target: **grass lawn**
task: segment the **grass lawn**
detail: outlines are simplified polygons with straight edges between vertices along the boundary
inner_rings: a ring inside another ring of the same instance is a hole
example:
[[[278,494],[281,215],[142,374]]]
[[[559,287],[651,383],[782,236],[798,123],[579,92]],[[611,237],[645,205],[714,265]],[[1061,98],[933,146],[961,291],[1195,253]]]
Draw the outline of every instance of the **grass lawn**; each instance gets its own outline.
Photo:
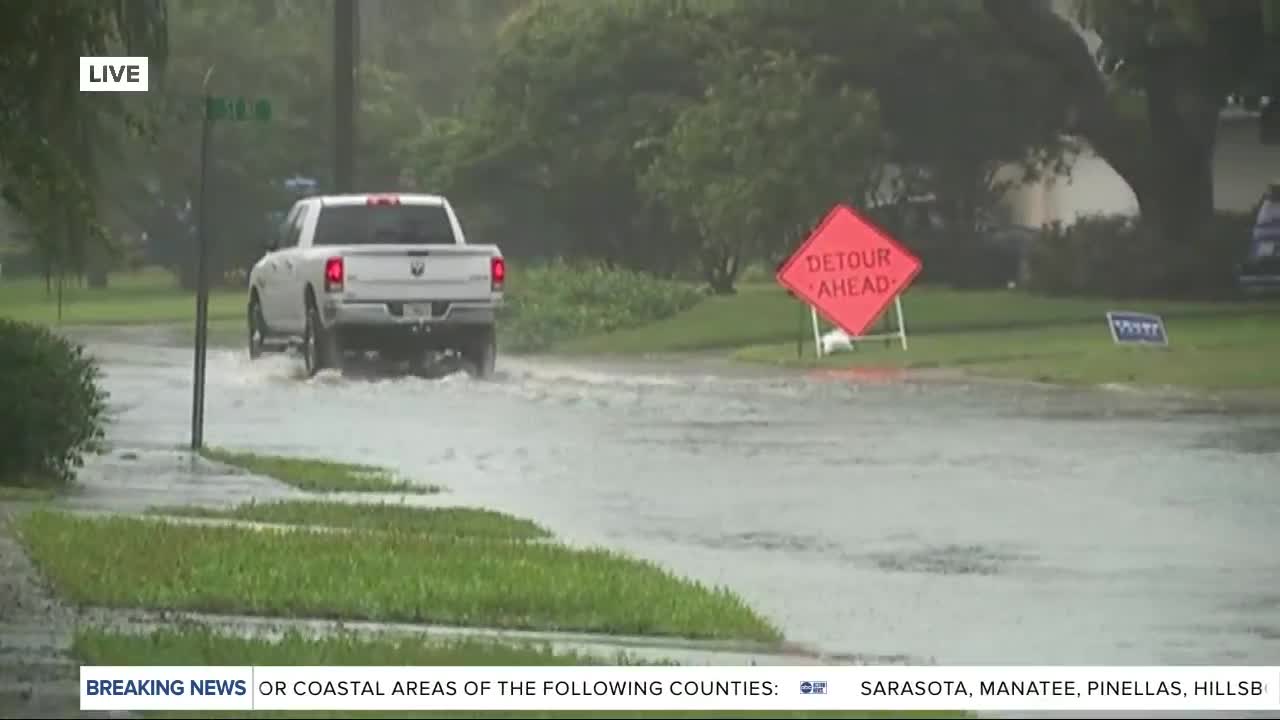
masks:
[[[417,484],[396,476],[388,470],[379,467],[330,461],[240,452],[214,447],[207,447],[201,450],[201,455],[208,459],[241,468],[255,474],[268,476],[303,490],[317,492],[391,492],[429,494],[441,492],[441,486]]]
[[[107,665],[301,666],[553,666],[641,664],[625,656],[603,658],[575,653],[558,653],[545,646],[484,640],[451,640],[412,638],[360,638],[350,635],[319,638],[290,633],[277,640],[239,638],[200,628],[164,631],[149,635],[130,635],[90,628],[77,631],[72,651],[84,664]],[[442,718],[447,717],[490,718],[621,717],[774,717],[778,718],[911,717],[912,713],[747,712],[698,713],[586,712],[541,711],[513,712],[429,712],[353,713],[360,717]],[[257,712],[244,717],[348,717],[348,712]],[[194,713],[147,712],[146,717],[189,717]],[[224,712],[194,715],[232,717]],[[937,713],[919,713],[914,716],[939,717]],[[959,712],[944,716],[963,717]]]
[[[195,317],[195,293],[180,288],[172,274],[161,270],[148,270],[140,272],[112,274],[106,289],[77,288],[72,284],[64,285],[62,325],[131,324],[193,322]],[[0,316],[22,321],[50,324],[58,322],[56,293],[47,297],[43,277],[19,277],[0,279]],[[245,292],[239,289],[217,289],[210,292],[209,321],[244,320]]]
[[[479,508],[428,508],[380,503],[376,504],[286,500],[266,503],[246,503],[229,509],[192,506],[153,508],[152,513],[189,517],[229,519],[292,525],[308,525],[350,529],[416,533],[441,537],[472,538],[513,541],[541,539],[551,537],[547,530],[529,520]]]
[[[0,485],[0,501],[11,501],[38,502],[52,499],[65,490],[48,487],[36,487]]]
[[[247,342],[247,329],[246,320],[240,316],[232,318],[210,319],[208,330],[208,341],[211,346],[229,347],[236,346],[245,346]]]
[[[437,623],[493,627],[778,641],[781,633],[730,592],[677,577],[652,564],[602,549],[579,549],[552,544],[473,540],[407,533],[361,533],[287,532],[171,523],[149,518],[83,516],[37,509],[20,519],[16,528],[31,556],[60,594],[79,605]]]
[[[1115,382],[1148,385],[1172,385],[1210,389],[1280,387],[1280,363],[1273,362],[1280,348],[1280,302],[1246,301],[1221,303],[1054,298],[1031,295],[1017,291],[956,291],[927,287],[912,289],[903,298],[910,350],[871,341],[859,351],[815,359],[807,307],[771,284],[745,285],[736,296],[711,298],[674,317],[633,330],[578,339],[561,344],[556,350],[567,353],[653,353],[708,350],[729,351],[735,359],[799,367],[956,368],[987,376],[1082,384]],[[1105,323],[1105,311],[1120,309],[1163,314],[1172,344],[1168,349],[1114,347]],[[796,338],[803,337],[803,357],[797,357]]]
[[[1165,320],[1172,345],[1168,348],[1114,346],[1103,322],[1045,329],[910,336],[906,353],[896,343],[868,342],[858,351],[835,354],[816,361],[810,344],[803,359],[797,359],[794,342],[747,347],[733,354],[738,359],[795,366],[901,368],[958,368],[985,376],[1070,384],[1124,383],[1133,385],[1190,387],[1213,390],[1280,387],[1280,313],[1218,317],[1184,316]]]
[[[634,329],[562,342],[556,349],[568,353],[652,353],[742,348],[750,345],[791,343],[793,357],[796,337],[805,337],[812,349],[812,334],[807,307],[772,283],[743,285],[735,296],[708,298],[691,309],[667,319]],[[1280,314],[1280,303],[1205,303],[1166,301],[1113,301],[1102,299],[1050,298],[1017,291],[957,291],[932,287],[917,287],[902,296],[908,331],[911,336],[956,332],[1038,328],[1090,324],[1106,333],[1104,315],[1107,310],[1124,309],[1165,314],[1166,320],[1194,316],[1235,315],[1269,309]]]

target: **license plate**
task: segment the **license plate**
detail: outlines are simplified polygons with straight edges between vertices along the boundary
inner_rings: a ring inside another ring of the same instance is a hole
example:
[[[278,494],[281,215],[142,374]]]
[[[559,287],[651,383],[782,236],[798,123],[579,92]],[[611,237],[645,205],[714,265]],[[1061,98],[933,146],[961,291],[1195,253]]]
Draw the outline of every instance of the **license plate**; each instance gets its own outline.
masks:
[[[1276,253],[1276,243],[1273,241],[1263,241],[1258,243],[1257,250],[1257,257],[1273,257]]]
[[[413,317],[430,317],[432,314],[430,303],[420,303],[416,304],[406,304],[404,308],[405,315]]]

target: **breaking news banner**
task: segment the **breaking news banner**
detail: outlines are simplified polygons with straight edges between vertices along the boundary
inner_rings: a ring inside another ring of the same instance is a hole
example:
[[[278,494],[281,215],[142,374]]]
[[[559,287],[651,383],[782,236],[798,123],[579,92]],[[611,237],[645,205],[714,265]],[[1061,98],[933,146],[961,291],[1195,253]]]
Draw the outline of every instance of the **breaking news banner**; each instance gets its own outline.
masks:
[[[772,667],[318,667],[82,666],[80,674],[80,708],[85,711],[210,710],[363,711],[485,710],[694,711],[944,710],[971,711],[1280,711],[1280,667],[938,667],[794,666]]]

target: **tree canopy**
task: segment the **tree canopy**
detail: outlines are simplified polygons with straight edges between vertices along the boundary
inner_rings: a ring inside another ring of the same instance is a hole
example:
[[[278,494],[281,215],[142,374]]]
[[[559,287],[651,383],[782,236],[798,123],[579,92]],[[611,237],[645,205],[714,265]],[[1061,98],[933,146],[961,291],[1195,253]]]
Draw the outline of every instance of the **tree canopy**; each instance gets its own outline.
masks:
[[[1063,89],[1071,110],[1064,131],[1079,134],[1128,182],[1138,199],[1143,215],[1180,260],[1170,263],[1169,286],[1194,293],[1197,283],[1219,281],[1229,270],[1228,266],[1207,274],[1200,269],[1205,244],[1216,242],[1211,230],[1214,215],[1213,156],[1220,114],[1231,93],[1254,93],[1276,81],[1276,57],[1263,29],[1274,24],[1275,0],[1076,0],[1073,17],[1055,13],[1049,4],[1019,0],[984,0],[985,7],[1029,57],[1044,64]],[[1072,21],[1097,34],[1099,45],[1093,52]]]
[[[893,0],[782,2],[771,0],[496,0],[492,2],[361,0],[359,38],[357,184],[375,190],[411,185],[449,194],[465,213],[472,236],[500,243],[514,256],[568,256],[662,274],[701,278],[718,292],[729,292],[749,263],[772,264],[789,252],[834,201],[879,210],[926,198],[944,225],[936,245],[918,241],[932,278],[967,284],[985,227],[995,222],[1007,190],[1060,167],[1077,145],[1090,147],[1129,181],[1151,233],[1170,249],[1168,287],[1194,292],[1197,260],[1214,241],[1212,160],[1219,114],[1228,95],[1277,94],[1277,0]],[[221,124],[215,129],[212,196],[217,269],[235,272],[254,260],[272,215],[291,201],[282,181],[300,175],[330,185],[332,132],[330,14],[303,0],[70,0],[60,3],[10,2],[0,34],[0,164],[8,200],[30,218],[41,255],[69,268],[95,264],[146,230],[145,258],[189,275],[200,116],[197,88],[211,66],[215,94],[269,100],[275,110],[268,124]],[[152,57],[152,92],[143,98],[77,93],[74,57],[118,50]]]
[[[0,176],[5,200],[28,219],[39,256],[83,268],[92,251],[102,247],[107,240],[98,221],[100,169],[112,161],[128,137],[137,137],[144,130],[131,106],[117,95],[78,93],[79,56],[117,54],[146,55],[152,58],[152,72],[162,75],[167,54],[166,7],[161,0],[120,0],[106,3],[83,0],[55,3],[27,0],[6,4],[0,58]]]

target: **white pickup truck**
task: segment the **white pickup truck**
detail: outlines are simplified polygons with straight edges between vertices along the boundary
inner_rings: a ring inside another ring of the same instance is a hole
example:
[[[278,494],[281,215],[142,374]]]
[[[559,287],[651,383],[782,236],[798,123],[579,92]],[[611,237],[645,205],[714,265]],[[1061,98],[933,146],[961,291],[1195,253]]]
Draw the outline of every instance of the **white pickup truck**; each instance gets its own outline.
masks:
[[[481,378],[493,374],[496,358],[495,315],[502,301],[506,266],[498,246],[468,244],[458,219],[447,198],[420,194],[310,196],[296,202],[264,255],[249,273],[247,316],[249,353],[255,359],[265,351],[300,346],[308,377],[325,368],[341,368],[345,352],[377,352],[386,359],[421,366],[433,362],[440,353],[455,353]]]

